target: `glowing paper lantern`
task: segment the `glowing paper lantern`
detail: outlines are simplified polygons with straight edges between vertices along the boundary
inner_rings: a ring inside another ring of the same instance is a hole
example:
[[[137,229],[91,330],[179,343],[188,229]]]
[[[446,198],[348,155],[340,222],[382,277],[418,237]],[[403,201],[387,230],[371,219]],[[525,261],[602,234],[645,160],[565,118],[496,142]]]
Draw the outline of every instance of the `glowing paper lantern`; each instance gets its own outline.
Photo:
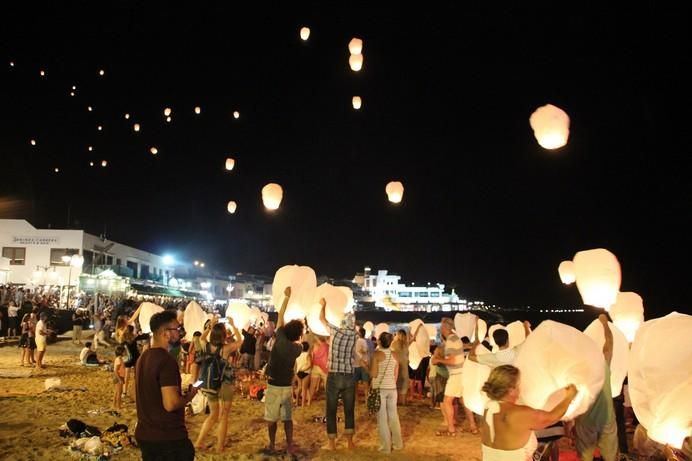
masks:
[[[349,307],[349,299],[346,293],[338,287],[333,286],[327,283],[324,283],[317,287],[315,293],[315,303],[319,305],[319,300],[325,297],[326,303],[325,315],[329,323],[336,326],[340,326],[340,323]]]
[[[484,320],[479,318],[477,322],[478,338],[479,341],[481,342],[486,338],[487,330],[488,329],[487,324]]]
[[[508,324],[506,328],[508,332],[509,340],[509,347],[512,348],[521,344],[525,341],[526,335],[525,328],[523,322],[519,321],[515,321],[509,324]]]
[[[370,338],[374,329],[374,325],[373,322],[369,321],[366,321],[363,326],[363,327],[365,330],[365,332],[366,338]]]
[[[475,330],[478,319],[476,315],[469,313],[457,313],[454,318],[454,324],[457,335],[461,338],[465,336],[472,342],[475,338]]]
[[[227,209],[229,213],[234,214],[237,208],[237,205],[235,201],[229,201],[227,205]]]
[[[172,112],[171,108],[165,108],[164,111],[164,116],[168,117],[170,116]]]
[[[237,111],[234,111],[233,113],[233,117],[236,119],[238,119],[240,115],[241,114]]]
[[[166,118],[166,122],[170,123],[172,120],[173,119],[169,116]]]
[[[358,55],[362,53],[363,42],[361,39],[357,38],[354,37],[349,43],[348,47],[351,55]]]
[[[40,70],[40,76],[43,77],[47,74],[45,72],[44,70]]]
[[[98,127],[97,125],[97,130],[100,131],[102,131],[102,127],[100,124]]]
[[[418,333],[413,340],[414,340],[411,344],[411,346],[415,345],[417,349],[419,360],[430,355],[430,338],[426,328],[425,327],[422,320],[416,319],[409,323],[409,331],[412,336],[418,329]],[[420,329],[417,328],[421,325]]]
[[[291,286],[291,296],[283,318],[287,321],[294,319],[303,319],[310,310],[315,299],[316,281],[316,276],[314,270],[306,266],[288,265],[280,268],[275,274],[272,286],[272,297],[275,310],[279,310],[285,297],[284,292],[285,288]]]
[[[529,121],[539,145],[546,149],[556,149],[566,145],[569,135],[569,130],[570,120],[568,115],[561,109],[550,104],[538,108],[530,117]]]
[[[692,327],[692,316],[673,312],[667,316],[647,321],[641,325],[632,344],[629,359],[628,386],[630,399],[638,420],[647,430],[649,437],[658,442],[680,448],[685,437],[692,435],[692,349],[690,338]]]
[[[75,94],[72,90],[70,93],[70,96],[74,97],[75,95]]]
[[[225,162],[225,166],[226,170],[230,171],[233,170],[235,164],[235,160],[232,158],[227,158]]]
[[[375,337],[379,339],[380,334],[384,332],[389,332],[389,325],[386,323],[380,323],[376,325],[375,330]]]
[[[486,393],[481,390],[488,378],[492,368],[486,365],[481,364],[471,360],[465,360],[463,365],[462,372],[463,397],[464,405],[477,415],[483,415],[484,411],[485,405],[489,399]]]
[[[521,392],[519,402],[538,409],[551,410],[564,398],[565,387],[570,384],[575,384],[578,392],[562,419],[569,420],[586,412],[602,389],[605,377],[605,362],[603,354],[594,341],[583,333],[570,326],[546,319],[526,339],[520,350],[514,365],[521,370]]]
[[[30,143],[32,146],[36,146],[37,143],[36,140],[32,139],[31,138]]]
[[[150,302],[143,302],[141,306],[139,317],[139,321],[141,329],[143,333],[151,333],[150,322],[152,316],[157,313],[162,312],[164,310],[162,307]]]
[[[196,106],[194,109],[195,114],[199,115],[200,113],[201,115],[201,108],[200,106]]]
[[[55,168],[54,170],[57,174],[59,172],[59,168]]]
[[[404,189],[403,184],[398,181],[390,181],[386,186],[385,190],[389,201],[393,203],[400,203],[403,197]]]
[[[108,163],[107,160],[102,160],[101,165],[102,167],[106,167]]]
[[[303,41],[307,41],[309,39],[310,33],[310,29],[307,27],[302,27],[300,30],[300,37]]]
[[[89,152],[93,151],[93,147],[92,146],[88,146],[88,150]]]
[[[564,261],[559,264],[558,271],[562,283],[568,285],[574,283],[576,280],[576,276],[574,263],[571,261]]]
[[[336,288],[342,291],[345,296],[347,300],[347,303],[345,308],[345,312],[353,312],[355,304],[354,298],[352,290],[348,287],[342,286],[337,286]]]
[[[605,249],[594,249],[577,252],[573,259],[575,267],[576,283],[584,304],[607,309],[615,303],[620,286],[621,280],[620,264],[614,254]]]
[[[321,336],[329,336],[330,334],[329,329],[324,325],[320,319],[321,306],[319,303],[315,303],[310,308],[306,316],[307,320],[307,325],[312,333]]]
[[[362,54],[359,54],[355,55],[351,55],[349,59],[349,65],[351,69],[351,70],[356,71],[356,72],[361,70],[363,65],[363,56]]]
[[[90,162],[89,164],[92,168],[94,166],[94,162]]]
[[[642,298],[637,294],[633,292],[622,292],[617,294],[616,302],[610,307],[609,312],[614,324],[619,330],[623,332],[626,338],[629,343],[633,343],[637,330],[644,321],[644,311]]]
[[[125,113],[124,116],[125,119],[129,119],[130,118],[130,114],[129,113]]]
[[[207,319],[207,314],[197,302],[191,301],[187,306],[184,312],[183,319],[183,323],[186,334],[184,338],[188,341],[192,341],[194,332],[199,331],[201,334],[204,330],[204,325]]]
[[[88,106],[87,109],[89,112],[93,111],[93,110],[92,106]]]
[[[629,351],[629,346],[624,334],[612,323],[608,324],[613,336],[613,352],[610,365],[611,377],[610,375],[612,396],[616,397],[620,394],[624,380],[627,375]],[[601,351],[605,342],[605,338],[602,323],[597,319],[592,322],[584,331],[584,334],[591,338],[596,344]]]
[[[438,331],[437,326],[433,324],[425,324],[425,328],[429,336],[431,342],[435,342],[437,341],[437,337]]]
[[[99,71],[99,75],[102,76],[106,75],[105,74],[105,72],[103,69]]]
[[[133,128],[135,132],[139,132],[140,130],[140,125],[139,123],[135,123],[133,126]]]
[[[235,326],[239,329],[246,329],[250,322],[251,312],[250,308],[245,303],[239,302],[231,302],[227,308],[225,316],[232,318]]]
[[[422,359],[419,349],[415,343],[413,343],[408,346],[409,354],[409,365],[413,370],[417,370],[420,364]]]
[[[269,183],[263,187],[262,192],[262,198],[264,206],[269,210],[274,210],[278,209],[282,200],[283,196],[283,191],[280,185],[273,183]]]
[[[357,110],[361,108],[362,104],[362,101],[360,96],[353,96],[352,100],[352,104],[353,108]]]
[[[152,153],[150,154],[156,155],[158,153],[158,149],[155,147],[151,147],[150,152]]]

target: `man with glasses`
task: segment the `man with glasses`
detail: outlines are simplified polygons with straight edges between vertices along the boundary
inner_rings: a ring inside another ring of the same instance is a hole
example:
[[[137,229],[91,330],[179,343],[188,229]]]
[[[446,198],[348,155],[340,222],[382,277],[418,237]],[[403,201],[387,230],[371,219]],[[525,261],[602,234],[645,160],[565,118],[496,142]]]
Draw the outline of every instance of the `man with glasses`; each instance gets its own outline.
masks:
[[[141,450],[143,461],[165,460],[170,461],[193,461],[195,453],[194,447],[189,439],[184,418],[184,409],[187,403],[191,401],[195,393],[194,387],[184,397],[181,392],[181,376],[176,361],[169,352],[172,346],[179,342],[181,329],[174,311],[164,311],[151,316],[150,325],[152,334],[151,347],[140,356],[136,366],[137,425],[135,436]]]

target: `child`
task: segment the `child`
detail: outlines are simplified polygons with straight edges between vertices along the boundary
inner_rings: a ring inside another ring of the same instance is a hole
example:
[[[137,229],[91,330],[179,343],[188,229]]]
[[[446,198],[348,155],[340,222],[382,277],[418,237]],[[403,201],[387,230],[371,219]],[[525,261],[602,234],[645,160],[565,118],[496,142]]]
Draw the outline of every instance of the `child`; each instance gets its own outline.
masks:
[[[121,402],[122,396],[123,386],[125,378],[125,366],[123,356],[125,353],[125,346],[121,345],[118,345],[115,350],[115,356],[113,370],[113,382],[115,385],[115,391],[113,405],[115,409],[120,409],[122,404]]]

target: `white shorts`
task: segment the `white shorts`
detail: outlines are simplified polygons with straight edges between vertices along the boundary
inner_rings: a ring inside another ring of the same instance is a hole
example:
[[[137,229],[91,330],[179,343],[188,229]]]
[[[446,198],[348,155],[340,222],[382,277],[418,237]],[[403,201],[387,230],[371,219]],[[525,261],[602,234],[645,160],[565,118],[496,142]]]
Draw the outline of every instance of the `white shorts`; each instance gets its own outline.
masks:
[[[35,338],[36,345],[39,352],[44,351],[46,350],[47,342],[44,336],[38,335]]]
[[[462,374],[450,374],[445,387],[444,395],[457,398],[461,398],[463,390],[462,378]]]

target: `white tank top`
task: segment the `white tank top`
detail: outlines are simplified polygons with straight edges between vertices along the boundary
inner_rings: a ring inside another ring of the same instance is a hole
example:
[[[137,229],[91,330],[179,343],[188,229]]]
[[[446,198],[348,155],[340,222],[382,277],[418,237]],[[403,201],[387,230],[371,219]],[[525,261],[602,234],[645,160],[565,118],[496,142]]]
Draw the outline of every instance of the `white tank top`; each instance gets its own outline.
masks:
[[[372,384],[374,388],[385,389],[390,389],[388,390],[396,389],[396,381],[395,376],[396,360],[392,355],[391,349],[385,349],[380,351],[385,355],[384,359],[379,362],[378,367],[378,375],[373,379]]]

